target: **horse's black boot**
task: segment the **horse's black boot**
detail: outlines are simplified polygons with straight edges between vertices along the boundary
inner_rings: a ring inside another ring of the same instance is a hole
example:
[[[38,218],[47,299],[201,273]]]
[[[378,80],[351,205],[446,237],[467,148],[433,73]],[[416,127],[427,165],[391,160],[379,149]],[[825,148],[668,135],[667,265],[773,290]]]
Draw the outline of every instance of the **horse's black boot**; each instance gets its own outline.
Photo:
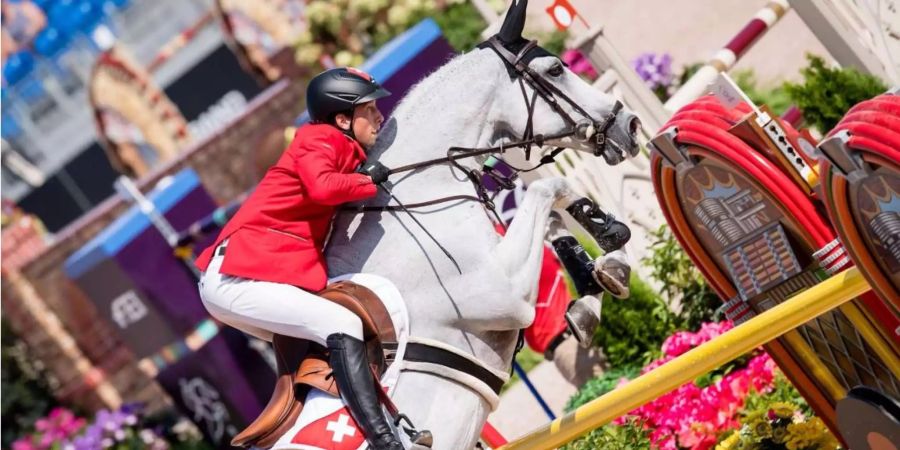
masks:
[[[583,198],[576,201],[566,208],[567,212],[595,239],[600,247],[607,253],[620,249],[630,240],[631,232],[627,225],[615,219],[614,215],[605,213],[588,198]]]
[[[330,352],[329,360],[333,371],[333,375],[342,399],[347,406],[353,418],[362,430],[372,450],[404,450],[399,438],[391,428],[380,404],[375,381],[369,363],[364,342],[351,336],[341,333],[336,333],[327,337],[327,346]]]
[[[589,295],[599,295],[603,290],[601,286],[596,281],[593,274],[594,262],[590,256],[573,236],[564,236],[553,240],[552,245],[555,253],[563,266],[572,279],[576,290],[580,296]]]

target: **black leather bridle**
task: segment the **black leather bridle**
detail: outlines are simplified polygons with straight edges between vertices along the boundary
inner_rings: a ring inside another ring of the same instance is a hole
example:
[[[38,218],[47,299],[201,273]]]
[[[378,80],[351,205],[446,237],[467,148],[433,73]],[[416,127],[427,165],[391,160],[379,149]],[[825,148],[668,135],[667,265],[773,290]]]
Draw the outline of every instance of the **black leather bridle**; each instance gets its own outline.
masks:
[[[447,156],[396,167],[390,170],[388,174],[395,174],[429,167],[441,164],[450,164],[462,171],[475,186],[478,197],[463,195],[457,195],[406,205],[364,206],[346,208],[351,211],[364,212],[394,211],[427,206],[456,200],[471,200],[480,202],[493,211],[494,206],[481,181],[483,173],[478,170],[465,168],[456,161],[488,154],[504,154],[508,149],[524,148],[526,159],[530,159],[531,145],[543,146],[544,142],[574,136],[583,142],[592,139],[595,145],[594,156],[601,156],[609,144],[619,146],[606,136],[623,104],[617,100],[611,111],[599,120],[595,120],[592,116],[558,88],[546,80],[527,65],[525,58],[530,51],[538,46],[536,41],[530,41],[515,54],[509,51],[497,37],[493,36],[484,43],[494,51],[517,76],[528,113],[526,128],[520,140],[491,147],[476,148],[450,147],[447,152]],[[534,134],[533,115],[538,95],[568,124],[568,129],[558,133],[548,135]],[[498,177],[488,166],[482,170],[496,180],[501,187],[508,189],[512,188],[511,182],[518,174],[532,171],[551,162],[564,148],[558,147],[542,158],[537,166],[527,169],[521,169],[510,166],[515,174],[504,178]],[[577,121],[561,107],[558,97],[586,119]],[[524,85],[529,84],[533,91],[530,100]]]

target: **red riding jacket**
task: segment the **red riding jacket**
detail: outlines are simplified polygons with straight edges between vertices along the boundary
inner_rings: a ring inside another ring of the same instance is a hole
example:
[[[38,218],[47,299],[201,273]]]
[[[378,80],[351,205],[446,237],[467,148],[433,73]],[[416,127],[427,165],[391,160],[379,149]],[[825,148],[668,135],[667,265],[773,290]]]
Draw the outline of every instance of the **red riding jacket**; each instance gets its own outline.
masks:
[[[196,260],[199,270],[206,270],[217,246],[228,238],[227,252],[220,273],[257,280],[289,284],[311,291],[318,291],[326,286],[327,274],[323,250],[336,208],[341,204],[375,196],[377,188],[368,176],[354,172],[365,159],[365,152],[359,144],[330,125],[312,124],[300,128],[289,146],[274,166],[270,168],[258,186],[222,231],[212,246],[204,250]]]

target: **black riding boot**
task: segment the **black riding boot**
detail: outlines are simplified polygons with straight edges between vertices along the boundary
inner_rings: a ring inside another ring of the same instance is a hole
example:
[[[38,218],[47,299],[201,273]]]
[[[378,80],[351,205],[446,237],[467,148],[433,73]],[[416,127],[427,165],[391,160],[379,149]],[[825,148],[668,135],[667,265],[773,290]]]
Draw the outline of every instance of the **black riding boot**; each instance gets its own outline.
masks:
[[[330,352],[329,359],[341,398],[347,406],[352,416],[362,430],[372,450],[404,450],[399,437],[394,434],[382,410],[375,381],[369,363],[364,342],[346,334],[336,333],[327,337],[327,346]]]

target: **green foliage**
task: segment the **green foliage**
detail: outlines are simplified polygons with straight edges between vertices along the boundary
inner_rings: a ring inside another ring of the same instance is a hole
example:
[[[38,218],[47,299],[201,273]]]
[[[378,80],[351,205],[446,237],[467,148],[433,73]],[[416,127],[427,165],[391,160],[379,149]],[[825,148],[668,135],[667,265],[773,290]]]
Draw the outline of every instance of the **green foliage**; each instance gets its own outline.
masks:
[[[482,41],[481,33],[487,26],[477,9],[469,1],[449,5],[444,11],[433,11],[430,16],[437,22],[450,45],[458,52],[465,52],[471,50]]]
[[[613,299],[603,302],[603,324],[598,328],[593,341],[603,349],[611,367],[623,367],[638,364],[643,365],[659,356],[661,343],[678,328],[680,321],[668,306],[650,286],[633,276],[630,283],[631,297],[623,300]]]
[[[591,379],[580,388],[569,400],[565,408],[566,412],[569,412],[596,398],[597,398],[615,389],[619,382],[622,378],[631,379],[635,378],[640,372],[640,367],[635,365],[627,366],[617,367],[607,371],[601,376]]]
[[[750,411],[767,409],[771,403],[789,403],[795,405],[805,415],[810,415],[814,413],[803,397],[784,375],[781,371],[776,371],[772,390],[765,393],[761,393],[754,391],[749,394],[745,400],[744,410]]]
[[[587,435],[562,447],[563,450],[595,450],[599,449],[608,450],[648,450],[651,448],[650,431],[642,426],[638,423],[631,421],[622,425],[606,425],[593,431]]]
[[[825,133],[832,129],[850,108],[858,102],[869,99],[882,93],[888,88],[878,77],[862,73],[853,68],[834,68],[826,67],[824,59],[813,55],[806,55],[810,65],[800,70],[805,80],[802,84],[785,83],[784,88],[791,100],[800,108],[807,123],[817,128],[820,132]]]
[[[539,38],[539,44],[544,48],[555,55],[560,56],[565,49],[565,45],[568,34],[566,31],[562,31],[555,29],[551,32],[542,34]]]
[[[57,404],[46,382],[46,377],[40,367],[30,360],[23,342],[13,333],[7,322],[3,319],[2,325],[2,375],[2,413],[2,448],[10,448],[14,440],[33,431],[34,422],[48,413]]]
[[[776,115],[781,115],[791,106],[793,102],[783,86],[767,89],[758,88],[756,77],[751,68],[734,73],[733,78],[738,85],[750,98],[755,105],[767,105]]]
[[[663,225],[650,235],[655,239],[650,249],[650,255],[641,262],[651,268],[651,277],[660,282],[662,286],[662,294],[669,305],[680,303],[681,307],[675,327],[682,329],[697,330],[702,323],[711,321],[721,302],[717,295],[706,283],[702,275],[681,247],[667,225]]]

